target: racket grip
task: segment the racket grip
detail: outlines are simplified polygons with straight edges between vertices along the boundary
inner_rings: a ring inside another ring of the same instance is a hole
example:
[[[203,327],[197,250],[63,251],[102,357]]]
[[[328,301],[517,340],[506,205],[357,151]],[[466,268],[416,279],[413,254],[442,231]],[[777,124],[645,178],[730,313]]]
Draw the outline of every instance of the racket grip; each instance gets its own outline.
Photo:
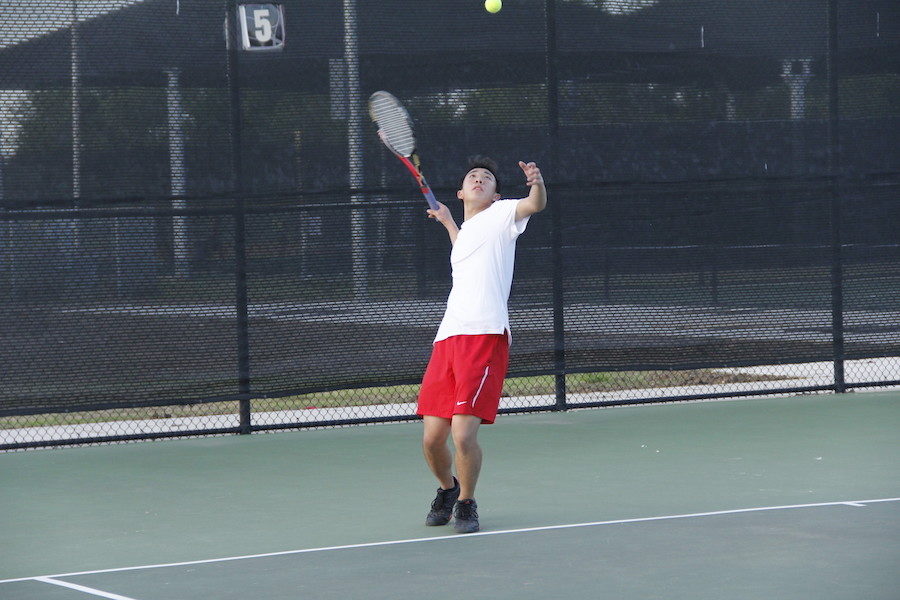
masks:
[[[433,193],[429,187],[423,187],[422,191],[429,205],[432,210],[439,210],[439,205]]]

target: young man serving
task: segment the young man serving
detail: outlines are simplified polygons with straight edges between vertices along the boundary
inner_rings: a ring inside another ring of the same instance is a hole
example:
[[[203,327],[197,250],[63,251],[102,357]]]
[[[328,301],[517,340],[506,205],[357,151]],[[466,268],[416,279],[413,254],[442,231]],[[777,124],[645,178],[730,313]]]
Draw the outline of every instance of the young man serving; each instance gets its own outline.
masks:
[[[440,485],[425,521],[427,525],[445,525],[454,517],[454,528],[459,533],[476,532],[480,529],[474,493],[482,462],[482,452],[477,440],[479,425],[494,423],[508,365],[509,345],[511,339],[507,304],[513,275],[516,239],[525,229],[530,216],[544,209],[547,202],[547,194],[540,170],[534,163],[519,162],[530,190],[527,197],[516,200],[501,200],[497,164],[487,157],[473,157],[457,195],[464,205],[464,222],[459,228],[445,205],[427,213],[446,227],[451,243],[452,286],[445,313],[435,338],[432,355],[424,375],[419,397],[417,412],[424,420],[423,448],[426,461]],[[447,443],[451,435],[456,452],[457,479],[452,473],[452,457]]]

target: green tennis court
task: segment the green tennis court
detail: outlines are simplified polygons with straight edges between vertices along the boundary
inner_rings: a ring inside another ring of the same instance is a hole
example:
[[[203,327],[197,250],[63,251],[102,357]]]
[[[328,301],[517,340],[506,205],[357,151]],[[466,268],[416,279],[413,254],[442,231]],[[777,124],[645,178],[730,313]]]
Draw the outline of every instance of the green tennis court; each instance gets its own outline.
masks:
[[[437,598],[466,596],[476,598],[896,598],[900,557],[900,394],[881,392],[659,405],[504,417],[480,434],[486,458],[478,493],[483,533],[456,537],[450,528],[426,528],[422,523],[435,486],[420,457],[418,424],[403,424],[0,454],[0,531],[0,597],[20,599],[117,598]]]

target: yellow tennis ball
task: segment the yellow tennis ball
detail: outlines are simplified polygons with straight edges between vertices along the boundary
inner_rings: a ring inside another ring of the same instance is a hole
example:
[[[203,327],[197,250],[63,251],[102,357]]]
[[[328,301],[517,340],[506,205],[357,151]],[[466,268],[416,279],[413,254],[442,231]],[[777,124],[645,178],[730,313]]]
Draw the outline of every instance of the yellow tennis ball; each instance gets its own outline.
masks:
[[[491,13],[496,13],[500,11],[502,7],[502,0],[485,0],[484,4],[485,10]]]

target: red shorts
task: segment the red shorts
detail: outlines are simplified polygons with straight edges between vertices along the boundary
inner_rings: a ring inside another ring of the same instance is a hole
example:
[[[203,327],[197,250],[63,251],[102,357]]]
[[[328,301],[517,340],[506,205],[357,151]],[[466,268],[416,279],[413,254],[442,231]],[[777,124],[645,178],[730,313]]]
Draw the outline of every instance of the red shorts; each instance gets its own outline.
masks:
[[[432,355],[425,372],[418,400],[417,414],[451,419],[454,414],[467,414],[480,417],[483,424],[491,424],[495,420],[508,366],[509,354],[509,344],[506,334],[485,334],[481,335],[457,335],[440,341],[434,344]]]

